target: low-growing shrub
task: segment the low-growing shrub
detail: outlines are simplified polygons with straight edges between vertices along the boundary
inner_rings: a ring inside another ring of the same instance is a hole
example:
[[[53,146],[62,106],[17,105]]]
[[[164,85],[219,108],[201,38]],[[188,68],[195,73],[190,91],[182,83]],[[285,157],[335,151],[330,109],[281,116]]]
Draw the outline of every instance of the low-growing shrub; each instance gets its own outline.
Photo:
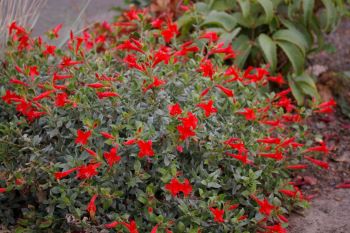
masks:
[[[110,25],[104,22],[102,34],[87,30],[81,35],[72,35],[65,49],[59,49],[40,38],[31,38],[27,31],[15,23],[10,24],[9,31],[11,35],[1,73],[0,174],[0,216],[2,224],[21,232],[101,231],[108,229],[124,232],[284,232],[290,209],[306,206],[307,198],[289,179],[290,170],[305,169],[309,164],[299,164],[303,156],[313,164],[325,168],[329,165],[316,157],[318,152],[327,153],[327,148],[324,143],[315,146],[306,137],[303,120],[311,111],[295,106],[288,89],[279,93],[266,93],[267,80],[280,80],[280,76],[272,77],[264,67],[241,70],[229,65],[238,56],[232,48],[217,43],[217,33],[202,34],[196,41],[181,42],[177,38],[177,24],[156,19],[149,23],[144,21],[144,12],[133,9],[126,13],[129,22]],[[318,112],[332,111],[333,101],[315,107]],[[59,36],[59,26],[48,34],[52,41]],[[107,32],[113,33],[114,39],[105,36]]]

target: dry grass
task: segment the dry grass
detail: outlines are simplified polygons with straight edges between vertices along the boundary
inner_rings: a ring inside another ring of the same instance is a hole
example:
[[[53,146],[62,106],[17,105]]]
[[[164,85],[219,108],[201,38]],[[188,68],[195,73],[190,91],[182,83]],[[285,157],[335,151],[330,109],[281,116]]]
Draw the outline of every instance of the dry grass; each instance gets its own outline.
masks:
[[[20,25],[26,28],[32,29],[37,21],[40,15],[40,11],[45,4],[47,0],[0,0],[0,51],[6,44],[8,37],[8,26],[11,22],[16,21]]]

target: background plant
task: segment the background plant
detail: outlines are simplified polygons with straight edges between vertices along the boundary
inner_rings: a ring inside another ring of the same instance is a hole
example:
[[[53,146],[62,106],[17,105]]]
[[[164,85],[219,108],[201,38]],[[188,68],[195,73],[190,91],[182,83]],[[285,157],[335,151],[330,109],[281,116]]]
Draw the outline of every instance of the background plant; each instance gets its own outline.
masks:
[[[125,13],[129,23],[102,24],[103,30],[85,32],[81,35],[71,35],[66,47],[59,49],[40,38],[31,38],[26,30],[15,23],[9,27],[12,35],[3,65],[1,82],[0,167],[1,180],[0,213],[3,224],[14,227],[18,232],[60,232],[64,229],[76,230],[89,229],[101,230],[106,228],[129,232],[196,232],[245,232],[263,231],[283,232],[287,215],[292,208],[308,205],[299,188],[289,182],[289,170],[294,169],[305,169],[307,165],[298,163],[305,154],[328,153],[324,143],[307,149],[314,143],[306,138],[302,118],[310,114],[309,110],[297,108],[289,97],[289,89],[279,93],[266,93],[267,81],[273,79],[264,67],[240,71],[229,64],[240,57],[230,46],[224,47],[216,43],[215,34],[204,34],[195,42],[189,41],[182,43],[177,38],[177,24],[154,19],[148,24],[147,15],[141,10],[134,8]],[[316,110],[323,112],[332,111],[333,102],[318,105]],[[327,162],[306,156],[311,163],[327,169]],[[61,32],[57,29],[49,32],[49,39],[56,40]],[[109,40],[106,33],[114,34],[114,38]]]
[[[218,32],[220,36],[220,42],[232,44],[240,54],[239,58],[235,60],[234,64],[241,68],[251,65],[255,66],[264,63],[269,64],[269,71],[273,74],[281,73],[285,75],[295,97],[299,104],[304,103],[304,97],[308,96],[320,100],[313,78],[305,70],[309,54],[332,48],[325,42],[324,34],[334,30],[342,15],[346,13],[345,1],[340,0],[299,0],[293,1],[271,0],[241,0],[233,1],[209,0],[195,3],[193,9],[182,16],[178,22],[184,36],[201,29]],[[198,25],[194,29],[193,25]]]

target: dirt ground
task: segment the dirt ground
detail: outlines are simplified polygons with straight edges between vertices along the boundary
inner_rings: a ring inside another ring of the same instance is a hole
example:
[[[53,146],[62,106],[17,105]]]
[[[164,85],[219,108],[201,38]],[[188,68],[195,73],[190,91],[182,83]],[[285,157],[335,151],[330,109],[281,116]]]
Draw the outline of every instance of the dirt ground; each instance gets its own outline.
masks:
[[[290,222],[289,233],[350,233],[350,189],[336,189],[336,185],[346,182],[350,182],[350,119],[342,114],[340,109],[338,108],[336,113],[328,116],[315,116],[308,120],[308,124],[312,133],[320,136],[332,150],[328,158],[324,158],[330,163],[330,169],[327,171],[314,168],[296,176],[294,179],[302,183],[301,187],[306,194],[314,196],[311,202],[311,208],[301,213],[295,213],[290,216]],[[337,49],[335,53],[328,54],[324,52],[312,57],[310,65],[320,65],[327,69],[325,73],[321,75],[320,79],[326,79],[320,91],[323,96],[327,98],[339,95],[346,95],[350,90],[350,86],[344,87],[337,89],[332,86],[332,77],[328,72],[350,71],[350,20],[344,20],[340,25],[340,27],[328,37],[328,41],[333,43]]]

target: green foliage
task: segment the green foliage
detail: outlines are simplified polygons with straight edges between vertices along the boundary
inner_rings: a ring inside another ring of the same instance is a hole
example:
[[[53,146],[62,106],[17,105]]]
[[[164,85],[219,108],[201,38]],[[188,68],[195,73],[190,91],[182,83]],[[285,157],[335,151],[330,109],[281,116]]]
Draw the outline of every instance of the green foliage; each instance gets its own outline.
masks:
[[[50,42],[31,37],[27,31],[14,23],[1,75],[0,136],[0,222],[17,232],[100,232],[107,227],[124,233],[135,222],[139,232],[196,232],[249,232],[264,231],[271,225],[282,228],[287,225],[279,219],[296,206],[305,206],[306,202],[298,188],[289,183],[289,165],[298,164],[305,153],[304,147],[312,144],[306,137],[306,128],[300,120],[310,114],[310,110],[296,107],[286,91],[279,93],[266,93],[266,83],[270,77],[264,67],[237,71],[237,78],[227,62],[243,63],[256,45],[247,42],[247,35],[241,34],[234,45],[247,52],[225,59],[217,44],[205,38],[183,43],[177,39],[177,25],[167,22],[158,27],[152,27],[142,14],[132,9],[127,15],[132,24],[111,25],[103,23],[100,29],[88,30],[82,35],[72,35],[66,46],[59,49],[51,47]],[[259,40],[268,59],[275,60],[274,53],[275,47],[268,36],[261,34]],[[307,92],[313,81],[305,76],[291,78],[304,83],[300,90]],[[270,10],[270,5],[264,1],[259,1],[264,12]],[[291,44],[287,41],[279,41],[287,50]],[[214,215],[215,211],[225,211],[221,217]],[[284,195],[281,190],[289,190],[293,195]],[[261,20],[271,20],[268,13]],[[225,5],[213,4],[218,10]],[[230,50],[225,50],[225,55],[232,55]],[[50,38],[55,40],[58,30]],[[175,103],[181,108],[173,110]]]
[[[324,38],[323,32],[327,33],[333,31],[346,10],[344,1],[332,0],[297,0],[293,1],[271,0],[234,0],[230,1],[216,0],[209,0],[204,2],[198,2],[195,4],[194,11],[190,11],[184,14],[179,20],[179,26],[188,25],[189,22],[200,25],[200,28],[209,31],[214,31],[220,33],[220,42],[224,42],[225,44],[232,43],[236,50],[243,55],[234,63],[241,68],[251,65],[256,66],[260,64],[269,64],[269,71],[273,74],[282,73],[289,78],[289,84],[293,91],[293,93],[299,104],[303,104],[306,95],[319,101],[319,96],[313,80],[305,71],[306,61],[309,54],[313,52],[317,52],[327,48]],[[189,35],[191,28],[186,27],[186,31],[182,31],[184,35]]]

